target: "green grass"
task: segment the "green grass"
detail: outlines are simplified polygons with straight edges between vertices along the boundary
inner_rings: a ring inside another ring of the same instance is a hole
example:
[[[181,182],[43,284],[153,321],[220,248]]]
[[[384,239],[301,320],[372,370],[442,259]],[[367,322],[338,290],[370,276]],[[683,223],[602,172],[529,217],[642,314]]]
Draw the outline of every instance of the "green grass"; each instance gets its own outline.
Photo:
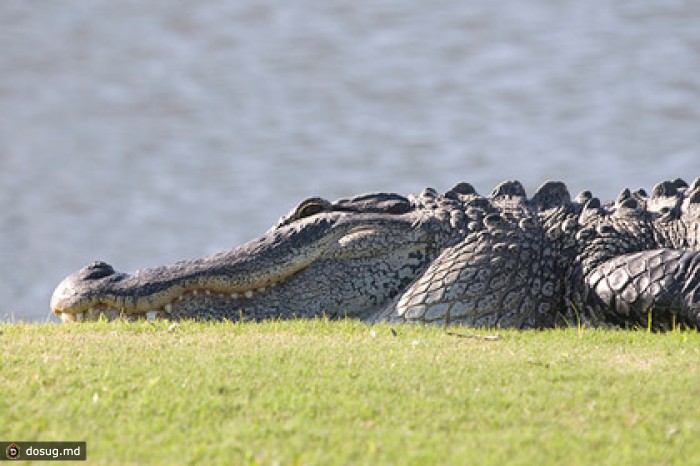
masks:
[[[183,323],[169,332],[169,323],[19,324],[0,324],[0,440],[87,440],[89,464],[568,464],[700,464],[700,333],[589,330],[497,331],[501,338],[493,341],[447,335],[442,329],[413,326],[396,326],[397,336],[385,325],[368,327],[361,323],[317,320],[250,324]]]

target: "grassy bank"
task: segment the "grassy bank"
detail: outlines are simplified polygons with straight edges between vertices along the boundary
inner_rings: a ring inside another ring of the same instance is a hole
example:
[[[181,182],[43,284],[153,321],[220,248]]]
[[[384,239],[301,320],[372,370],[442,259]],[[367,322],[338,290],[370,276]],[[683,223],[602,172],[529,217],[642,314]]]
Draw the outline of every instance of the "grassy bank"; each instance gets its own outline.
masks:
[[[53,325],[2,324],[0,328],[0,440],[86,440],[90,464],[463,464],[700,464],[700,335],[695,332],[666,333],[561,330],[538,332],[498,331],[500,339],[493,341],[449,335],[439,328],[410,327],[368,326],[355,322],[298,321],[255,324],[182,324],[171,330],[168,323]]]

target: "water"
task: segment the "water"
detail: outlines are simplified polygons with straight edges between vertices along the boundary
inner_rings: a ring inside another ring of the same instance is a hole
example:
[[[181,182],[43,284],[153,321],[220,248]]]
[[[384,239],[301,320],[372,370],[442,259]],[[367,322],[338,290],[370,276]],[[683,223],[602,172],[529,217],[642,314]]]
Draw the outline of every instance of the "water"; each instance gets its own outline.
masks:
[[[662,178],[700,177],[700,2],[657,0],[619,2],[560,0],[517,1],[333,1],[180,2],[169,0],[31,2],[3,0],[0,9],[0,318],[46,320],[50,293],[61,278],[95,259],[104,259],[125,272],[226,249],[260,234],[303,198],[315,195],[336,198],[368,191],[418,192],[427,185],[442,191],[465,179],[487,194],[502,179],[519,178],[531,192],[545,179],[564,179],[573,193],[587,188],[603,198],[613,198],[624,186],[649,188]]]

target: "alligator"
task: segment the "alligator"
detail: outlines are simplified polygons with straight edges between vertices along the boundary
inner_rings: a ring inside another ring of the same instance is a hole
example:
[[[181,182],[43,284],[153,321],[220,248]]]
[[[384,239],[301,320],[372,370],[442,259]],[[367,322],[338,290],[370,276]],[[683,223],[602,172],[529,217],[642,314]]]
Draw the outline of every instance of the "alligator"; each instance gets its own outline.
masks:
[[[690,185],[680,179],[661,182],[652,191],[624,189],[615,201],[604,203],[585,190],[572,199],[564,182],[547,181],[529,198],[519,181],[504,181],[488,196],[479,195],[471,184],[461,182],[442,195],[428,187],[418,195],[370,193],[331,202],[319,197],[307,198],[262,236],[227,252],[126,274],[103,262],[95,262],[62,280],[53,294],[50,308],[64,322],[104,319],[155,319],[252,320],[326,317],[330,319],[355,318],[370,322],[400,322],[483,327],[542,328],[561,326],[594,326],[666,329],[684,327],[700,329],[700,177]]]

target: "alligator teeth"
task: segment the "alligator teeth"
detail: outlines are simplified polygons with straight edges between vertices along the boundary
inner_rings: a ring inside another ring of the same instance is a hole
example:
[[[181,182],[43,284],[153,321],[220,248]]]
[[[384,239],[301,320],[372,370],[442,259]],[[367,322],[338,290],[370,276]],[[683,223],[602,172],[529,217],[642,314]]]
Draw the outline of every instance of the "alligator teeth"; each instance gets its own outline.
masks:
[[[148,311],[146,314],[146,319],[149,321],[155,321],[158,316],[158,312],[156,311]]]
[[[251,298],[253,295],[253,291],[251,290],[247,290],[245,293],[245,297],[247,298]]]
[[[83,322],[85,314],[82,312],[76,314],[76,320],[79,322]]]
[[[207,289],[206,291],[205,289],[205,294],[209,296],[210,294],[211,296],[211,291]]]
[[[75,315],[68,313],[62,313],[61,315],[61,319],[63,323],[65,323],[74,322],[76,319]]]
[[[192,293],[195,297],[198,293],[198,290],[193,290]]]
[[[256,292],[264,292],[266,288],[265,287],[261,287],[257,289]]]
[[[237,299],[239,298],[239,294],[235,292],[233,293],[231,293],[230,296],[231,299]]]
[[[164,308],[165,312],[170,313],[172,312],[172,305],[173,304],[169,303],[164,306]]]

